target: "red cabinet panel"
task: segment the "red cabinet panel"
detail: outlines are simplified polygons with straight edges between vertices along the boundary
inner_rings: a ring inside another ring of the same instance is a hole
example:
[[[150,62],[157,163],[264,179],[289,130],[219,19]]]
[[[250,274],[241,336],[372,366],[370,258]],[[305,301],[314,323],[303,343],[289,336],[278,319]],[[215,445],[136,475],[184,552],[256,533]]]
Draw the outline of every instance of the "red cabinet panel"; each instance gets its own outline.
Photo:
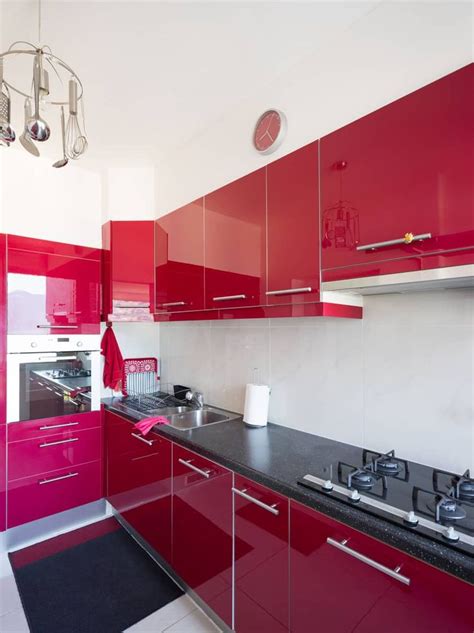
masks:
[[[6,425],[0,425],[0,533],[6,529],[6,429]]]
[[[102,460],[102,440],[100,427],[79,432],[69,433],[66,437],[61,433],[43,438],[28,439],[23,441],[9,443],[8,450],[8,481],[26,477],[36,474],[42,474],[88,462]]]
[[[8,333],[13,334],[97,334],[100,330],[100,252],[86,249],[79,250],[85,257],[74,257],[68,254],[75,251],[71,245],[63,245],[53,242],[8,236]]]
[[[173,566],[178,575],[231,627],[232,616],[232,475],[228,470],[200,456],[177,445],[173,445]]]
[[[234,627],[237,633],[277,633],[289,630],[289,502],[287,498],[240,476],[235,475],[234,487],[235,581]]]
[[[7,265],[6,235],[0,233],[0,425],[6,424],[6,352],[7,306],[6,281]],[[1,518],[0,521],[1,526]]]
[[[320,265],[318,165],[318,141],[296,151],[267,166],[267,248],[268,254],[267,291],[274,294],[267,294],[269,304],[297,303],[319,300],[320,274]]]
[[[153,313],[154,307],[154,286],[155,268],[154,264],[155,248],[155,223],[151,221],[110,221],[103,226],[103,315],[114,314],[136,316],[145,313]]]
[[[73,436],[78,431],[102,426],[101,414],[100,410],[91,412],[48,418],[11,423],[8,426],[8,443],[36,438],[48,438],[52,435],[60,433],[64,438]]]
[[[350,631],[360,633],[378,633],[382,630],[387,633],[444,633],[451,631],[458,633],[472,633],[474,622],[473,586],[429,566],[399,551],[299,504],[291,501],[290,598],[291,633],[308,633],[315,622],[320,632],[343,633]],[[390,570],[396,570],[411,582],[407,585],[353,556],[350,552],[361,554]],[[350,553],[334,546],[344,542]]]
[[[323,138],[320,143],[321,165],[322,269],[345,268],[331,274],[331,279],[399,272],[396,260],[385,266],[383,262],[411,257],[410,271],[424,267],[419,261],[427,254],[474,247],[474,145],[472,140],[474,136],[474,63],[463,68]],[[359,251],[355,247],[400,238],[409,233],[416,235],[431,233],[432,239]],[[469,260],[474,262],[474,249]],[[400,271],[406,270],[402,261]]]
[[[203,310],[204,304],[204,202],[201,198],[157,220],[155,230],[156,302],[156,312],[171,312],[197,310]]]
[[[100,499],[102,495],[102,465],[101,461],[97,461],[54,471],[44,475],[37,475],[9,482],[8,487],[8,516],[7,527],[11,528],[38,519],[82,505]]]
[[[152,432],[145,437],[135,429],[133,423],[106,410],[107,476],[107,499],[123,517],[162,557],[171,562],[171,442]]]
[[[205,196],[205,274],[206,308],[222,308],[236,306],[258,305],[265,301],[266,275],[266,178],[265,169],[261,169],[229,184]],[[222,297],[233,297],[226,300]]]

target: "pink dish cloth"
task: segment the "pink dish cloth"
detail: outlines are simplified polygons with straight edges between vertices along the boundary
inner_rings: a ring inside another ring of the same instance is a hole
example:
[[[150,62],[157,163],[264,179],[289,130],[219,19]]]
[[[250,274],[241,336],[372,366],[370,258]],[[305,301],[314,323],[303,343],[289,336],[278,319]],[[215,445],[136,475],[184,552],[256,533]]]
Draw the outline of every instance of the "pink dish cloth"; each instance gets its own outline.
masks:
[[[162,416],[158,416],[156,417],[150,417],[146,418],[135,424],[135,427],[142,433],[145,437],[155,425],[162,424],[169,424],[168,419]]]

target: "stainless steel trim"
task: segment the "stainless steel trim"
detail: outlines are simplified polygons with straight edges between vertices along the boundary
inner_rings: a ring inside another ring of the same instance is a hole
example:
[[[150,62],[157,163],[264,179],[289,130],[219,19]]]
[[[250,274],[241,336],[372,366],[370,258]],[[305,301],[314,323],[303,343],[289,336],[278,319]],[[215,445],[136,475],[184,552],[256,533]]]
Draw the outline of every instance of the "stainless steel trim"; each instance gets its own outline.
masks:
[[[253,497],[246,492],[246,489],[242,490],[232,487],[232,492],[236,494],[253,503],[263,509],[277,516],[279,515],[279,511],[276,507],[276,503],[270,506],[271,505],[266,504],[259,500]]]
[[[113,309],[117,308],[121,309],[125,309],[144,308],[150,308],[150,303],[146,304],[129,305],[115,304],[113,305]]]
[[[177,460],[182,464],[186,466],[197,473],[205,477],[205,478],[209,478],[212,471],[208,470],[204,470],[200,469],[192,464],[191,461],[193,460],[183,460],[181,457]]]
[[[322,291],[344,291],[362,294],[375,294],[381,292],[388,292],[415,291],[420,288],[424,289],[446,287],[466,287],[474,285],[474,265],[468,264],[458,266],[429,269],[424,270],[365,277],[359,277],[334,281],[323,281],[322,286]]]
[[[148,440],[142,436],[138,434],[134,433],[131,433],[132,436],[141,441],[145,443],[150,446],[154,445],[154,441],[150,440]]]
[[[221,296],[217,297],[213,297],[213,301],[217,302],[221,301],[239,299],[246,299],[246,295],[244,294],[236,294],[238,295]]]
[[[39,430],[44,430],[68,427],[79,425],[79,422],[69,422],[71,423],[67,423],[52,425],[47,425],[39,427]]]
[[[265,293],[267,296],[271,296],[286,295],[294,294],[307,293],[312,291],[312,287],[303,287],[299,288],[294,288],[279,290],[268,291]]]
[[[42,324],[38,324],[36,327],[40,329],[77,329],[80,327],[77,325],[60,325]]]
[[[66,475],[61,476],[49,479],[40,480],[38,483],[41,485],[47,484],[51,483],[70,478],[80,475],[78,474],[80,473],[76,472],[74,473],[70,473]]]
[[[39,445],[39,448],[43,448],[51,446],[75,442],[79,440],[79,438],[70,438],[68,439],[51,442],[46,442]]]
[[[161,306],[164,307],[182,306],[186,305],[186,302],[182,301],[177,301],[175,302],[170,302],[162,303]]]
[[[433,235],[430,233],[426,233],[417,235],[413,235],[407,233],[407,235],[403,237],[364,245],[357,246],[355,250],[359,251],[374,250],[378,248],[395,245],[402,244],[410,244],[416,241],[421,241],[425,239],[430,239]],[[410,238],[406,237],[410,235]]]
[[[364,563],[406,585],[410,585],[411,579],[399,573],[401,566],[397,566],[394,570],[383,565],[347,546],[348,538],[340,542],[329,537],[327,537],[326,542],[330,545],[338,549]]]

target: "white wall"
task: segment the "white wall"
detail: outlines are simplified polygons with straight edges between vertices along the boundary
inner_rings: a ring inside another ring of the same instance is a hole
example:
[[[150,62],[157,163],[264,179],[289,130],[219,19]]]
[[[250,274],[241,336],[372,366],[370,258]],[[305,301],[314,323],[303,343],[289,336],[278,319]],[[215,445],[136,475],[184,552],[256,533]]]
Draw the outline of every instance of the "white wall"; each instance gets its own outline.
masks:
[[[308,54],[282,70],[277,80],[268,82],[263,74],[260,86],[243,95],[239,102],[174,152],[168,152],[158,169],[157,205],[161,215],[265,164],[469,63],[473,60],[473,8],[470,2],[422,2],[380,2],[373,10],[359,18],[348,28],[336,36],[330,30],[330,37],[318,37],[318,41]],[[281,108],[288,117],[288,135],[282,146],[272,156],[258,156],[251,143],[251,135],[258,116],[269,107]],[[297,29],[298,3],[295,3],[295,18],[287,28]],[[225,74],[225,58],[220,58],[221,72]]]
[[[254,368],[258,368],[259,380],[272,386],[270,420],[286,426],[381,451],[395,449],[402,457],[459,472],[474,465],[474,290],[444,291],[365,297],[364,320],[306,318],[161,324],[160,330],[163,381],[183,384],[203,390],[207,402],[243,412],[245,383],[254,381]]]

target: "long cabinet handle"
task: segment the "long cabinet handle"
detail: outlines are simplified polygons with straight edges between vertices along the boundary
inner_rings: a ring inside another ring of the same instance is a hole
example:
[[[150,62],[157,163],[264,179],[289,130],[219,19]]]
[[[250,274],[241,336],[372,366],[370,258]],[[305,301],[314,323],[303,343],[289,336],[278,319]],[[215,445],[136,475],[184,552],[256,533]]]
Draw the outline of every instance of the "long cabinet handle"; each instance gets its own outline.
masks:
[[[40,329],[77,329],[80,327],[77,325],[62,325],[42,324],[38,324],[36,327]]]
[[[236,494],[253,503],[263,509],[277,516],[279,515],[279,511],[276,507],[277,504],[270,505],[266,504],[259,500],[253,497],[247,493],[246,489],[242,490],[236,488],[232,488],[232,492]]]
[[[167,307],[182,306],[186,305],[186,302],[182,301],[178,301],[174,302],[169,302],[163,303],[162,302],[161,307]]]
[[[69,422],[71,423],[67,423],[52,425],[47,425],[39,427],[39,430],[44,430],[60,428],[69,427],[79,425],[79,422]]]
[[[362,562],[400,582],[406,585],[410,585],[411,579],[399,573],[401,568],[399,565],[394,569],[389,568],[358,552],[347,546],[348,538],[340,542],[329,537],[328,537],[326,542],[330,545],[340,550]]]
[[[51,446],[59,445],[69,443],[75,442],[79,440],[79,438],[70,438],[68,439],[51,442],[46,442],[39,445],[39,448],[43,448]]]
[[[179,458],[178,461],[195,472],[201,475],[206,478],[210,478],[211,471],[209,470],[203,470],[197,467],[192,464],[192,460],[184,460],[181,458]]]
[[[416,235],[410,233],[406,233],[402,238],[398,238],[390,240],[357,246],[355,250],[359,251],[374,250],[378,248],[401,244],[410,244],[415,241],[421,241],[432,237],[432,233],[427,233]]]
[[[221,296],[215,297],[214,296],[212,300],[216,302],[230,300],[242,299],[246,299],[247,298],[245,294],[236,294],[238,295]]]
[[[44,479],[39,481],[39,485],[41,485],[48,484],[67,479],[75,477],[79,475],[78,471],[73,473],[70,473],[66,475],[61,476],[48,479]]]
[[[265,293],[267,296],[271,296],[286,295],[295,294],[308,293],[312,291],[312,287],[303,287],[299,288],[294,288],[278,290],[268,291]]]
[[[138,434],[134,433],[131,433],[132,436],[141,441],[145,443],[150,446],[152,446],[154,442],[152,440],[148,440],[142,436]]]
[[[150,306],[149,302],[148,304],[131,305],[127,305],[117,304],[113,305],[113,308],[125,309],[144,308],[149,308]]]

